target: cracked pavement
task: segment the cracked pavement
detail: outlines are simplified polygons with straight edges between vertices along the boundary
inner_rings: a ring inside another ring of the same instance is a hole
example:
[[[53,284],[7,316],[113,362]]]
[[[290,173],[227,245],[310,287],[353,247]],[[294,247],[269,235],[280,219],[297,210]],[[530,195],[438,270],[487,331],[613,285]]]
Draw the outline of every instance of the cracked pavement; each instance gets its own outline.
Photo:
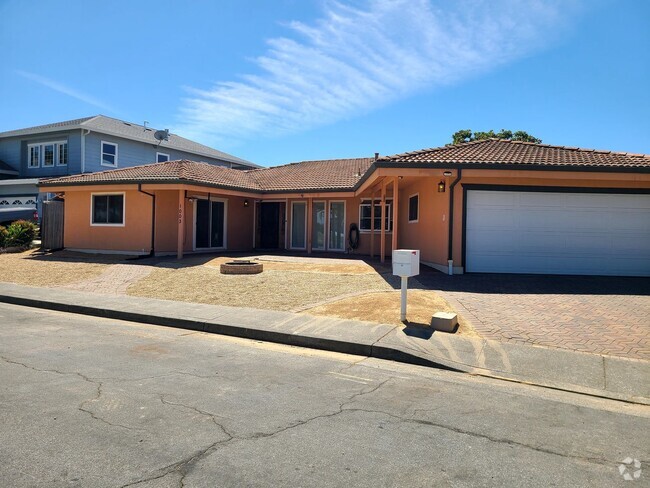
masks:
[[[160,327],[0,304],[0,475],[0,486],[105,487],[322,486],[627,486],[617,469],[622,459],[632,456],[650,469],[650,408],[641,406],[461,374],[359,357]],[[645,470],[636,486],[648,486],[650,478]]]

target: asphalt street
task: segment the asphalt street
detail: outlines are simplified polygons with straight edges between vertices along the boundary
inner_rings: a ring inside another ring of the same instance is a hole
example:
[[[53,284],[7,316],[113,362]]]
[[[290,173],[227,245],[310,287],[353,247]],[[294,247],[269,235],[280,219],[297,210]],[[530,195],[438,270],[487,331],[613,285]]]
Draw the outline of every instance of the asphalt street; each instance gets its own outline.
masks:
[[[650,486],[650,411],[648,407],[463,374],[377,360],[188,331],[0,304],[0,487],[110,487],[349,486],[353,487],[486,486],[538,487],[559,486]],[[626,458],[639,460],[641,467],[628,466],[619,467]],[[628,482],[622,475],[639,475]]]

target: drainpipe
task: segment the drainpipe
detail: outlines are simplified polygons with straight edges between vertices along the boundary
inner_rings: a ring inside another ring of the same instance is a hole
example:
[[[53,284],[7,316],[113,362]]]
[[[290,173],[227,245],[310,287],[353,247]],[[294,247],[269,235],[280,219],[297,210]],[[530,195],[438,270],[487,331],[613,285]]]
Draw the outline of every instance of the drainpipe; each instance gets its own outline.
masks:
[[[85,136],[89,134],[91,131],[87,129],[82,129],[81,132],[81,174],[85,173]]]
[[[155,194],[149,193],[141,190],[141,184],[138,184],[138,192],[142,193],[151,197],[152,197],[152,212],[151,235],[151,249],[149,255],[146,257],[153,257],[155,254],[154,245],[155,247],[155,216],[156,198]]]
[[[450,191],[449,203],[449,207],[448,252],[448,274],[453,276],[453,242],[454,220],[454,189],[456,185],[460,182],[462,175],[462,170],[460,167],[457,172],[457,176],[455,180],[451,183],[449,187]]]

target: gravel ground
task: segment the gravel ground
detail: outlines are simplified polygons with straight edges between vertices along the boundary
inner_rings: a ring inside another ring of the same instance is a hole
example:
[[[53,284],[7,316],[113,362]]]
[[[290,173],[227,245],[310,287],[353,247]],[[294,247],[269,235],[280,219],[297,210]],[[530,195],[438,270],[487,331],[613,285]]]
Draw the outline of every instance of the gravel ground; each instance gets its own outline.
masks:
[[[43,254],[34,250],[30,250],[20,253],[14,253],[0,254],[0,281],[25,285],[49,287],[63,286],[95,278],[102,274],[108,268],[111,261],[104,258],[102,263],[88,256],[81,256],[76,253],[68,253],[64,252],[51,254]]]
[[[381,275],[374,273],[336,273],[271,269],[265,268],[263,273],[255,275],[222,275],[216,266],[198,266],[178,269],[156,269],[147,277],[130,286],[127,291],[128,295],[192,302],[288,311],[308,304],[321,302],[342,295],[347,295],[361,290],[372,291],[391,291],[392,287]]]

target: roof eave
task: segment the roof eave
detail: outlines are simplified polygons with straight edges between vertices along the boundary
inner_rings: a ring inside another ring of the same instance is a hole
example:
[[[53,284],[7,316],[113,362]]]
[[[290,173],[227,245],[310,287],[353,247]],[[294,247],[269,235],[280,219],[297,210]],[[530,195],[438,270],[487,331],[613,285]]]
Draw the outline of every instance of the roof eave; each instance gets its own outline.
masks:
[[[109,181],[76,181],[72,182],[58,181],[53,180],[40,182],[37,186],[40,188],[84,186],[118,185],[149,184],[171,184],[184,185],[201,186],[211,188],[215,188],[260,194],[264,193],[257,189],[251,189],[240,186],[211,183],[185,179],[166,179],[162,178],[154,179],[149,179],[135,178],[133,179],[125,179]]]
[[[454,169],[460,168],[465,169],[510,169],[535,171],[592,172],[615,173],[650,173],[650,166],[616,166],[594,165],[577,165],[573,164],[561,165],[536,164],[528,163],[496,163],[492,162],[480,163],[479,162],[469,163],[453,161],[439,162],[428,162],[412,161],[402,162],[386,160],[380,160],[372,164],[377,168],[404,168],[427,169],[449,168]]]

